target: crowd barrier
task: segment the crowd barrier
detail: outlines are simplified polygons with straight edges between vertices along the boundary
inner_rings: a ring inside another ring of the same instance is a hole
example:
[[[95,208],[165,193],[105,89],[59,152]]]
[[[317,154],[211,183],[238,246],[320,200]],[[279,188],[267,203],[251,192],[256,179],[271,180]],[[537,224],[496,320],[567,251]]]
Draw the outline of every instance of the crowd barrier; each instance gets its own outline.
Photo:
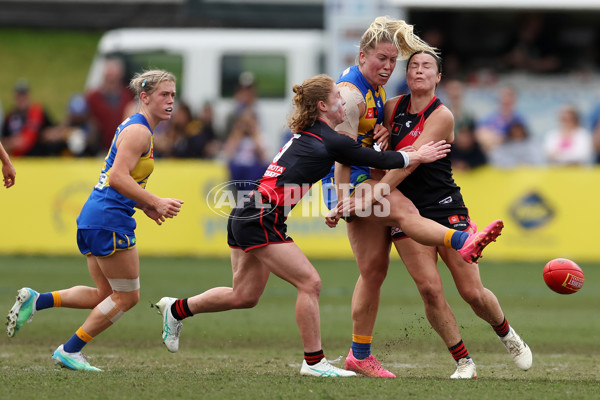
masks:
[[[472,218],[481,228],[496,218],[504,219],[505,227],[501,237],[485,251],[485,260],[522,260],[541,261],[564,256],[580,262],[600,262],[600,251],[593,245],[595,228],[600,225],[600,215],[596,202],[600,190],[594,182],[600,182],[600,168],[575,167],[502,170],[485,167],[472,172],[455,173],[455,179],[461,188]],[[0,188],[0,208],[2,212],[0,254],[78,255],[75,218],[97,180],[102,163],[102,159],[18,159],[14,161],[17,172],[16,185],[9,189]],[[161,197],[174,197],[185,201],[180,215],[159,226],[140,212],[136,213],[138,248],[142,255],[227,257],[230,253],[226,242],[227,202],[215,197],[215,188],[223,187],[228,178],[227,168],[218,162],[187,160],[159,160],[146,188]],[[325,209],[320,198],[320,185],[316,184],[288,217],[288,232],[310,258],[352,258],[352,253],[347,240],[345,222],[333,229],[324,224]]]

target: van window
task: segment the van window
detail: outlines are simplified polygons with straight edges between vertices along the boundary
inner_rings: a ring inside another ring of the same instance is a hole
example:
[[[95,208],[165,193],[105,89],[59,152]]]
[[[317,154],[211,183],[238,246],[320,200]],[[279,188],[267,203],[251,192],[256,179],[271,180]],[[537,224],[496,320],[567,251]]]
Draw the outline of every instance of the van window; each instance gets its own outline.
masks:
[[[182,93],[181,89],[185,87],[183,80],[183,59],[182,55],[164,51],[150,51],[148,52],[114,53],[106,55],[109,57],[118,57],[122,59],[126,68],[126,83],[128,83],[135,73],[151,69],[162,69],[172,73],[176,78],[176,89],[179,97]]]
[[[285,98],[287,77],[286,74],[287,67],[285,54],[226,54],[221,59],[221,97],[225,98],[229,98],[233,97],[238,81],[239,77],[242,72],[251,72],[254,76],[256,89],[260,98],[266,98],[281,99]]]

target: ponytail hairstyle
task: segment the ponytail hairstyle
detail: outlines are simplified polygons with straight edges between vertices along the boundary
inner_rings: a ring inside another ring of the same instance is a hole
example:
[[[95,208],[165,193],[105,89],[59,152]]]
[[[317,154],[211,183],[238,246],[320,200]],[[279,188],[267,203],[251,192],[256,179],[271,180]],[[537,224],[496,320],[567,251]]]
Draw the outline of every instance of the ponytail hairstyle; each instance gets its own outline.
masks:
[[[334,80],[328,75],[322,74],[306,79],[301,85],[295,84],[292,89],[295,94],[293,98],[294,109],[288,120],[288,125],[291,131],[295,133],[306,130],[312,126],[319,116],[318,102],[322,101],[326,102],[332,91]]]
[[[424,42],[420,37],[413,33],[413,25],[408,24],[402,20],[395,20],[388,16],[381,16],[376,18],[362,36],[359,46],[359,50],[366,53],[375,48],[381,43],[393,43],[398,50],[399,60],[404,60],[410,57],[414,53],[418,51],[424,51],[437,54],[438,50]]]
[[[159,84],[165,81],[170,81],[175,82],[176,80],[174,75],[169,72],[162,70],[148,70],[141,73],[136,73],[130,82],[129,87],[135,95],[138,100],[142,92],[146,92],[149,96],[155,91]]]

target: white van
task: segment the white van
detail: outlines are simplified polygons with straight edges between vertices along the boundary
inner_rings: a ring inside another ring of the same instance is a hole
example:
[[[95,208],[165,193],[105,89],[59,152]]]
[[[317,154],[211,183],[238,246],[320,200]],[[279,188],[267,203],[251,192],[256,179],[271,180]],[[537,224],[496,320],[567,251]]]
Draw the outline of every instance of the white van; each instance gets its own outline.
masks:
[[[215,130],[220,131],[224,130],[226,116],[233,106],[232,97],[240,74],[246,71],[253,72],[259,97],[258,108],[261,125],[270,156],[279,149],[287,118],[291,109],[292,85],[301,82],[309,77],[325,71],[325,35],[323,31],[289,30],[205,29],[200,28],[160,29],[120,29],[107,32],[101,39],[86,82],[87,89],[97,86],[101,82],[104,58],[118,55],[124,59],[129,75],[144,68],[164,68],[175,74],[178,80],[177,84],[178,96],[191,106],[194,113],[207,101],[213,104],[215,115]]]

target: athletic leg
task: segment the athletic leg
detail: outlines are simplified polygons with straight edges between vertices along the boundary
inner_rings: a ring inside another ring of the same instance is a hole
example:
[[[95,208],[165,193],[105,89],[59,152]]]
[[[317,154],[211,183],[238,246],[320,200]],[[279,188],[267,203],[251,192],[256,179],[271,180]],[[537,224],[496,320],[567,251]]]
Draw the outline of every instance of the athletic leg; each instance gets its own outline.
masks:
[[[481,231],[473,234],[448,228],[432,220],[422,217],[413,203],[395,188],[377,204],[373,208],[365,218],[372,219],[378,219],[383,223],[389,226],[401,227],[405,233],[418,243],[430,246],[442,246],[459,251],[462,257],[468,262],[476,262],[481,255],[484,248],[499,236],[503,226],[502,221],[498,220],[493,222]],[[379,182],[370,180],[361,185],[363,191],[373,190],[373,186]],[[362,192],[357,189],[356,196],[360,197]]]
[[[321,280],[317,271],[296,244],[292,242],[273,244],[250,251],[255,254],[270,271],[282,279],[287,281],[296,287],[298,293],[296,302],[295,313],[297,323],[304,346],[304,358],[301,369],[301,375],[325,377],[348,377],[357,376],[354,372],[341,369],[331,365],[326,359],[322,348],[320,328],[320,320],[319,299],[321,287]]]
[[[231,248],[231,261],[233,277],[232,287],[218,287],[212,288],[198,295],[189,298],[179,299],[172,297],[164,297],[159,300],[156,305],[163,318],[162,339],[169,352],[177,352],[179,348],[179,337],[183,327],[182,320],[199,313],[218,312],[234,309],[255,307],[264,290],[270,274],[269,269],[265,266],[251,253],[246,253],[242,250]]]
[[[405,238],[393,242],[409,273],[415,282],[424,303],[425,311],[428,321],[444,342],[457,364],[457,369],[451,378],[456,379],[467,379],[476,377],[476,368],[462,340],[455,317],[445,298],[442,281],[437,266],[437,251],[435,247],[421,245],[406,236]]]
[[[507,322],[498,300],[494,294],[482,285],[478,264],[470,264],[463,260],[457,253],[444,248],[437,248],[441,256],[451,272],[457,288],[461,296],[471,307],[476,315],[491,325],[519,368],[527,371],[532,366],[532,354],[530,349],[527,345]]]
[[[52,357],[61,366],[76,370],[89,370],[98,371],[98,368],[90,366],[81,353],[82,348],[95,337],[114,323],[127,311],[139,302],[139,256],[136,248],[116,252],[110,256],[104,258],[96,257],[88,257],[88,267],[93,278],[101,288],[107,281],[111,287],[112,293],[96,305],[92,310],[81,327],[76,332],[65,344],[58,347]]]
[[[224,311],[234,309],[251,308],[255,306],[263,292],[268,280],[271,271],[251,252],[246,253],[240,249],[231,249],[231,259],[233,278],[232,287],[215,287],[188,299],[188,305],[190,310],[193,314]]]
[[[376,321],[380,300],[381,287],[387,275],[389,264],[389,258],[391,243],[388,227],[382,224],[379,220],[367,218],[356,218],[347,224],[348,237],[360,274],[355,287],[352,299],[352,313],[353,329],[352,345],[345,362],[346,368],[367,376],[392,378],[396,376],[383,368],[379,362],[371,353],[374,326]]]
[[[112,292],[105,277],[102,274],[93,256],[88,256],[87,258],[90,274],[96,283],[98,288],[83,286],[77,286],[67,289],[44,293],[40,293],[30,288],[23,288],[18,291],[17,298],[7,317],[7,336],[14,337],[26,321],[31,321],[35,312],[45,309],[56,307],[60,307],[82,309],[92,309],[101,301]]]

